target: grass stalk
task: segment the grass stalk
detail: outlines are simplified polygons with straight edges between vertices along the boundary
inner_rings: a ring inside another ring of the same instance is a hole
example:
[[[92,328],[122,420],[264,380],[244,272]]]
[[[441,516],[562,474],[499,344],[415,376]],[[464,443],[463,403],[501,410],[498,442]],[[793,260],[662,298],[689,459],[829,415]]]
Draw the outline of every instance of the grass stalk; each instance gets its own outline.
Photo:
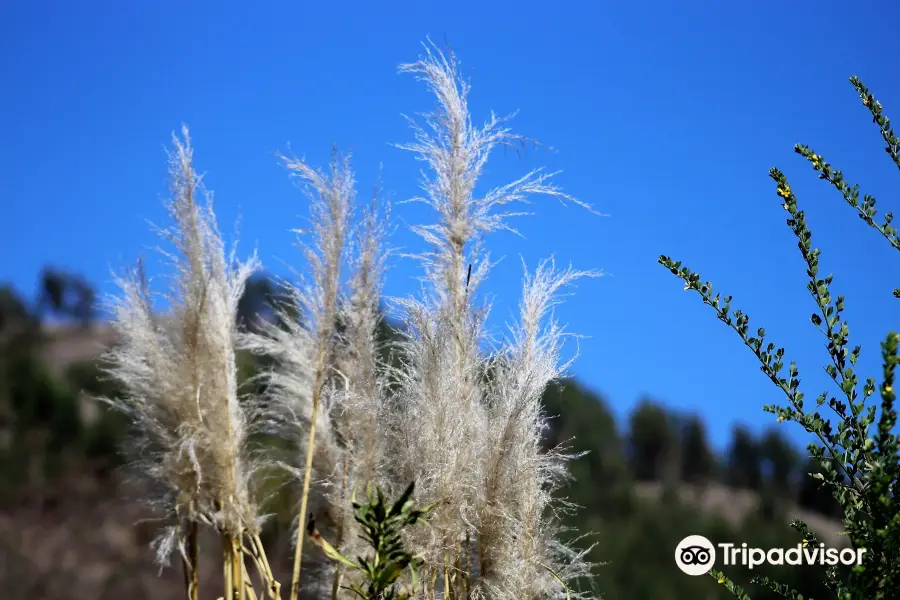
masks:
[[[303,545],[305,537],[305,524],[308,501],[315,441],[316,425],[320,402],[326,350],[323,346],[319,351],[316,368],[315,382],[313,392],[312,414],[311,418],[304,473],[304,480],[301,495],[299,514],[300,523],[298,525],[290,596],[290,600],[298,600],[302,561]]]
[[[341,565],[335,565],[335,568],[332,586],[331,596],[332,600],[337,600],[341,584],[342,577],[343,573],[343,569]]]
[[[281,600],[280,584],[275,578],[270,566],[261,541],[258,534],[248,535],[250,544],[250,548],[245,551],[245,554],[249,555],[253,561],[260,576],[267,590],[267,594],[271,600]]]
[[[234,587],[233,589],[234,578],[233,574],[234,564],[231,544],[229,538],[223,533],[221,537],[222,544],[223,564],[224,590],[223,600],[234,600]]]
[[[458,599],[462,597],[462,593],[461,589],[463,585],[462,571],[463,569],[463,560],[462,547],[461,545],[456,554],[455,567],[453,581],[453,594],[454,598]]]
[[[246,595],[244,574],[245,570],[240,536],[223,533],[221,534],[224,572],[223,570],[225,589],[224,600],[245,600]]]
[[[239,536],[229,536],[229,546],[231,557],[232,566],[233,586],[234,600],[245,600],[244,574],[245,569],[241,547],[241,540]]]
[[[332,600],[337,600],[343,574],[343,566],[339,562],[335,567],[333,578],[331,597]],[[341,482],[341,492],[340,496],[343,502],[347,494],[347,489],[349,481],[349,464],[348,457],[344,454],[343,461],[343,474]],[[343,543],[345,525],[345,517],[341,517],[338,522],[337,543],[340,549]]]
[[[199,581],[198,564],[199,553],[198,532],[198,523],[192,520],[188,525],[188,530],[186,536],[187,556],[183,558],[186,593],[188,600],[198,600]]]
[[[451,595],[450,568],[448,558],[445,553],[443,564],[443,596],[445,600],[451,600]]]
[[[241,560],[242,566],[243,579],[245,587],[246,596],[247,600],[258,600],[254,589],[252,580],[247,570],[243,560]]]

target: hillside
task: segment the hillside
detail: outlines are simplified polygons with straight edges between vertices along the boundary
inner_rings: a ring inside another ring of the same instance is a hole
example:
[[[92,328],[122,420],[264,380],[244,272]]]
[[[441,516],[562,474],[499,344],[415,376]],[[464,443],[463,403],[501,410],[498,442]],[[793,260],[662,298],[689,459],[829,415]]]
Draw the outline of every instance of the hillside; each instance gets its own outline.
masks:
[[[652,598],[720,597],[693,578],[687,578],[675,569],[671,554],[678,541],[689,533],[705,533],[710,539],[744,541],[770,546],[795,544],[797,539],[786,526],[790,518],[802,518],[830,544],[841,545],[840,524],[833,516],[827,493],[804,487],[803,464],[791,447],[767,435],[757,439],[736,429],[734,447],[724,456],[714,456],[709,450],[698,417],[675,414],[647,399],[639,401],[628,423],[617,425],[603,398],[570,380],[544,394],[547,411],[556,417],[547,436],[548,445],[570,442],[570,450],[587,454],[571,464],[573,479],[561,494],[584,509],[566,519],[574,528],[595,532],[585,543],[597,543],[590,556],[597,563],[595,588],[609,598]],[[88,397],[90,393],[116,393],[97,377],[97,358],[115,338],[108,326],[49,325],[8,345],[0,358],[0,415],[11,409],[12,419],[0,424],[0,471],[5,481],[0,522],[0,589],[16,588],[25,598],[173,598],[182,589],[178,569],[167,569],[159,579],[147,547],[155,528],[137,500],[141,494],[112,470],[123,423]],[[280,515],[266,534],[278,538],[289,528],[290,493],[272,508]],[[808,573],[797,572],[778,575],[821,597]],[[649,581],[639,573],[648,565],[666,574]],[[216,578],[215,558],[210,556],[203,573]],[[771,460],[789,465],[787,471],[771,470]],[[287,562],[286,539],[279,554]],[[679,449],[692,444],[690,453]],[[692,456],[690,463],[677,457]]]
[[[108,345],[115,342],[115,334],[110,327],[100,324],[95,324],[88,328],[69,325],[56,325],[44,329],[44,340],[41,350],[42,358],[58,373],[65,373],[72,365],[97,360]],[[734,489],[716,482],[702,487],[681,482],[678,487],[679,499],[683,504],[708,514],[720,515],[734,525],[738,525],[760,509],[761,499],[759,494],[748,490]],[[826,518],[817,513],[794,505],[786,509],[788,518],[803,520],[830,545],[843,545],[847,541],[837,533],[843,530],[839,520]],[[663,493],[663,485],[659,482],[638,482],[634,490],[643,499],[659,501]],[[84,415],[96,415],[96,410],[83,406]],[[83,403],[94,404],[87,398],[82,398]],[[565,412],[561,417],[565,421]]]

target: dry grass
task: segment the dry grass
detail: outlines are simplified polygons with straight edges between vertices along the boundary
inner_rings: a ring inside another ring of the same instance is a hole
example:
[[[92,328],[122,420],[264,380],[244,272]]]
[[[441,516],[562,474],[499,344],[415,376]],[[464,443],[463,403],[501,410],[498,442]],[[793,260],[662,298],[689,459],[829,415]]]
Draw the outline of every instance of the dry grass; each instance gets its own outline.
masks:
[[[749,490],[738,490],[714,482],[702,487],[682,483],[677,487],[678,498],[683,505],[694,508],[703,514],[721,516],[735,526],[739,526],[750,516],[758,511],[761,504],[761,495]],[[849,545],[848,536],[840,534],[844,529],[840,521],[826,517],[794,505],[787,508],[786,525],[790,520],[797,519],[806,523],[820,538],[827,546],[841,548]],[[663,492],[663,484],[656,482],[641,482],[636,484],[636,492],[639,497],[655,501],[661,499]]]

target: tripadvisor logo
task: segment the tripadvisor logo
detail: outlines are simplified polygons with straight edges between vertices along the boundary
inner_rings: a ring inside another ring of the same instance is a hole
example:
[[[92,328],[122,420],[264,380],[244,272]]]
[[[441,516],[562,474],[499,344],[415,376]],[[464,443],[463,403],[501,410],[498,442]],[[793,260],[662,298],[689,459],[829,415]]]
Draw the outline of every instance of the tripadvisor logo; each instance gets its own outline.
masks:
[[[751,547],[746,543],[737,544],[729,542],[714,544],[707,538],[697,535],[690,535],[682,540],[677,546],[675,552],[675,561],[680,570],[689,575],[696,576],[707,574],[714,566],[719,555],[721,565],[728,566],[740,565],[752,569],[763,564],[800,566],[801,565],[825,565],[829,566],[844,565],[850,566],[861,565],[866,549],[860,548],[827,548],[825,544],[809,545],[806,541],[794,547],[766,549]]]
[[[698,535],[690,535],[682,540],[676,548],[675,555],[676,564],[686,574],[696,576],[705,574],[711,570],[715,563],[716,553],[715,546],[705,537]]]

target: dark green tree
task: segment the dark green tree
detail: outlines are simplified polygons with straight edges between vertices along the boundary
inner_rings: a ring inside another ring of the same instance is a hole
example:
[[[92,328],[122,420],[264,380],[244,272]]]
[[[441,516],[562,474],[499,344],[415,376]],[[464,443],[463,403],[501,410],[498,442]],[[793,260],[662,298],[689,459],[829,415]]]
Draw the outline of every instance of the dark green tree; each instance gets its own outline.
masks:
[[[716,466],[715,457],[708,443],[705,426],[699,416],[691,415],[683,420],[680,433],[680,439],[681,479],[687,483],[696,484],[704,484],[708,482],[714,477]]]
[[[634,475],[638,480],[651,481],[665,481],[677,473],[678,464],[678,441],[672,415],[661,406],[648,398],[641,399],[630,417],[627,445],[627,453]]]
[[[96,294],[93,287],[81,276],[47,266],[42,272],[40,278],[40,287],[37,303],[38,314],[42,317],[53,316],[69,320],[73,320],[84,326],[90,325],[96,317]]]
[[[732,438],[728,451],[727,458],[726,483],[733,487],[759,491],[762,486],[762,459],[760,447],[753,435],[744,425],[738,425],[733,429]]]
[[[630,477],[623,453],[622,441],[613,416],[604,399],[573,380],[565,380],[546,388],[543,399],[545,411],[551,418],[551,426],[545,434],[546,448],[564,447],[567,451],[583,454],[569,464],[572,479],[566,492],[574,502],[585,507],[587,513],[605,514],[628,501],[626,496]]]
[[[69,279],[63,272],[51,267],[45,267],[42,271],[40,277],[40,289],[38,303],[38,308],[41,314],[52,313],[59,313],[63,311],[66,305],[66,296],[68,295]]]
[[[796,491],[797,483],[800,479],[798,472],[798,457],[794,448],[781,433],[779,429],[769,428],[763,436],[760,442],[760,448],[765,476],[765,487],[778,497],[787,498],[793,497]]]

